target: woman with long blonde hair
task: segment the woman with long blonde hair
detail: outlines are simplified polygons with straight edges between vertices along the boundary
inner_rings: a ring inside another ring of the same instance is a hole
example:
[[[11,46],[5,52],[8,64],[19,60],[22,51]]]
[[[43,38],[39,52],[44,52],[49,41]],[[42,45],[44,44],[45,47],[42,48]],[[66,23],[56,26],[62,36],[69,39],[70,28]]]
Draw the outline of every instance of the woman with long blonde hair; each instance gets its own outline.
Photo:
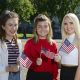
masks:
[[[79,51],[79,47],[78,47],[80,43],[78,43],[80,38],[80,29],[79,20],[77,16],[73,13],[69,13],[65,15],[63,19],[61,28],[62,34],[62,42],[61,47],[59,51],[59,53],[61,57],[61,69],[60,76],[60,80],[74,80],[76,72],[78,65],[78,61],[79,63],[78,59],[80,52]]]

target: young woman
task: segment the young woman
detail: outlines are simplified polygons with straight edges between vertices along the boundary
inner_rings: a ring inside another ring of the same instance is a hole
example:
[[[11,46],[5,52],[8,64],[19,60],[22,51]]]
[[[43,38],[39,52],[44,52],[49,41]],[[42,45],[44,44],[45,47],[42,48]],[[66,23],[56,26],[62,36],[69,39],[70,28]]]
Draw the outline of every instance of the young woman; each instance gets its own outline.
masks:
[[[27,75],[26,80],[54,80],[52,79],[57,80],[58,69],[57,60],[57,54],[56,56],[57,52],[57,49],[56,42],[52,40],[52,32],[51,23],[49,19],[49,18],[42,14],[39,14],[34,20],[34,37],[28,40],[25,45],[24,50],[25,55],[32,61],[31,67],[30,65]]]
[[[10,11],[7,10],[3,12],[0,17],[0,80],[20,80],[20,74],[19,63],[18,59],[19,61],[19,56],[22,52],[22,50],[21,41],[17,39],[16,32],[17,34],[18,24],[19,18],[17,14],[17,13]]]
[[[78,63],[78,57],[79,51],[78,44],[80,33],[80,28],[79,21],[77,17],[74,13],[69,13],[65,15],[62,22],[62,28],[61,26],[62,32],[62,43],[61,47],[59,51],[59,53],[61,56],[61,69],[60,76],[60,80],[74,80],[75,74],[77,69]]]

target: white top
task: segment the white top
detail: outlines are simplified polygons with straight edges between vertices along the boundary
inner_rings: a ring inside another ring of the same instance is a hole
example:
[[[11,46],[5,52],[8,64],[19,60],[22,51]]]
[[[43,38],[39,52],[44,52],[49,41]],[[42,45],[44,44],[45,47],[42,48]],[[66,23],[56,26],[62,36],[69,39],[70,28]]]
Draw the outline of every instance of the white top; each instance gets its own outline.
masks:
[[[59,53],[61,56],[61,64],[72,65],[73,65],[77,66],[78,64],[78,49],[76,47],[72,50],[74,51],[72,51],[68,54],[62,51],[59,51]],[[71,43],[74,43],[75,38],[75,34],[73,34],[69,36],[68,39]]]

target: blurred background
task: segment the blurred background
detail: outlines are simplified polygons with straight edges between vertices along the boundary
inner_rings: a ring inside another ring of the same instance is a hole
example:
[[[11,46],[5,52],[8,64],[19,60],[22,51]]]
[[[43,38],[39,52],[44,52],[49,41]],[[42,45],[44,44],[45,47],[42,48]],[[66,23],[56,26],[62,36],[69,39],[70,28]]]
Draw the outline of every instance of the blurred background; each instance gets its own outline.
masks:
[[[69,12],[71,12],[75,13],[78,17],[80,20],[80,0],[0,0],[0,13],[4,10],[8,9],[7,10],[15,11],[17,14],[18,12],[18,14],[20,18],[19,25],[18,34],[18,38],[25,39],[29,38],[33,36],[33,21],[36,15],[39,15],[37,14],[42,13],[46,15],[51,19],[53,32],[53,39],[61,39],[61,25],[62,19],[65,14]]]

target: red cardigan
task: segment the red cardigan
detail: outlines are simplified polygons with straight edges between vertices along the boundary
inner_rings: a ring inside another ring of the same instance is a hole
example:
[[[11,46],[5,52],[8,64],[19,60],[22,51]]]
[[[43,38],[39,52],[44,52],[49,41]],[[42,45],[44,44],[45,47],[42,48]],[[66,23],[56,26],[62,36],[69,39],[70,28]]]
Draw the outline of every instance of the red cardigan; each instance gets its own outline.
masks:
[[[33,40],[34,39],[31,39],[27,41],[24,47],[24,52],[26,55],[27,56],[28,56],[30,60],[32,60],[33,63],[32,64],[30,67],[30,69],[31,69],[36,72],[48,72],[52,74],[53,74],[54,79],[56,80],[56,79],[58,72],[58,66],[57,62],[54,61],[54,59],[50,59],[45,56],[45,55],[40,53],[41,52],[41,47],[46,48],[44,49],[51,51],[49,52],[53,52],[53,54],[57,54],[57,48],[55,40],[52,45],[45,39],[39,39],[37,43],[35,44]],[[36,66],[36,59],[40,57],[40,54],[41,54],[42,61],[42,65],[38,66],[37,64]]]

